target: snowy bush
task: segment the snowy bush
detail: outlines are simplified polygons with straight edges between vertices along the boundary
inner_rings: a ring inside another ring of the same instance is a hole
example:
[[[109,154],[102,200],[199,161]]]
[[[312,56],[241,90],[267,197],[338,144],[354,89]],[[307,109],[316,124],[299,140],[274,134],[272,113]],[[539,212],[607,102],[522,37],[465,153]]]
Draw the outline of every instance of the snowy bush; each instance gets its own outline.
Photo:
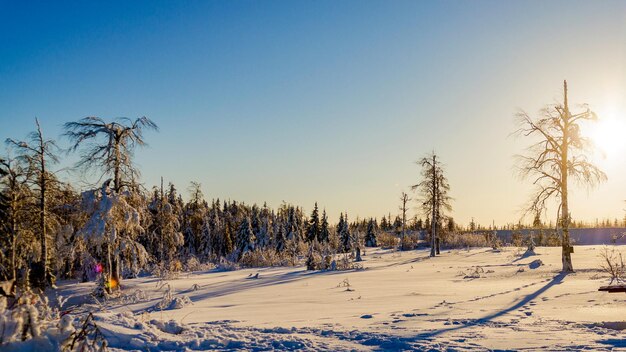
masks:
[[[330,270],[344,271],[349,270],[362,270],[363,267],[360,263],[352,261],[355,259],[351,254],[346,253],[336,256],[339,257],[332,261]]]
[[[239,261],[240,266],[248,268],[259,267],[267,267],[286,266],[290,265],[292,261],[291,261],[283,254],[277,252],[272,249],[257,249],[249,252],[247,252],[243,255]]]
[[[418,248],[419,242],[419,235],[417,234],[408,234],[404,236],[404,238],[400,240],[400,246],[401,250],[410,250]]]
[[[202,263],[194,256],[190,256],[186,261],[183,267],[185,271],[205,271],[213,269],[217,266],[216,265],[212,263]]]
[[[45,331],[50,328],[55,327],[53,323],[59,312],[50,308],[48,302],[47,297],[27,291],[20,293],[10,305],[7,297],[0,297],[0,347],[4,344],[37,338]]]
[[[224,258],[220,258],[219,262],[217,264],[217,270],[222,271],[230,271],[237,270],[240,268],[239,264],[233,261],[228,260]]]
[[[382,232],[377,235],[377,242],[380,247],[384,249],[386,249],[395,248],[398,244],[399,240],[396,236],[385,231]]]
[[[156,309],[161,310],[180,309],[193,303],[191,302],[189,297],[185,295],[174,297],[173,292],[169,284],[162,285],[167,287],[161,300],[155,307]]]
[[[147,263],[148,254],[144,247],[136,241],[137,234],[145,232],[141,225],[141,207],[135,208],[135,203],[141,203],[141,196],[130,192],[116,193],[110,186],[111,180],[106,180],[100,189],[83,192],[82,197],[82,208],[86,210],[88,218],[85,224],[79,233],[86,242],[91,254],[107,264],[101,267],[107,278],[111,279],[105,289],[109,293],[114,289],[119,287],[118,274],[123,264],[136,270]]]

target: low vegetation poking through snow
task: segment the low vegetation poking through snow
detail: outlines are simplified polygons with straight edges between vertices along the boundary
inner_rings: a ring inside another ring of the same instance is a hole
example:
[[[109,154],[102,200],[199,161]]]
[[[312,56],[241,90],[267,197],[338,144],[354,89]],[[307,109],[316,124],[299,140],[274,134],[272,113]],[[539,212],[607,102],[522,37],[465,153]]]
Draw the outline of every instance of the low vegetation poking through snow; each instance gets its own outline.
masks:
[[[90,294],[95,283],[62,282],[47,304],[44,297],[21,301],[20,314],[9,313],[5,302],[2,307],[6,333],[1,351],[81,350],[96,351],[106,348],[110,351],[232,350],[310,350],[333,351],[390,350],[421,350],[434,348],[448,350],[610,350],[625,347],[626,299],[623,295],[597,291],[600,285],[611,282],[611,274],[604,269],[603,247],[577,246],[576,251],[577,274],[560,275],[560,248],[535,247],[536,256],[524,257],[517,248],[503,247],[497,252],[488,247],[465,250],[443,250],[440,256],[430,259],[428,250],[400,251],[369,248],[361,263],[366,270],[336,271],[309,271],[303,266],[272,267],[224,271],[217,268],[200,272],[184,272],[175,280],[163,281],[153,275],[127,280],[119,297],[96,301]],[[22,341],[21,332],[29,318],[37,323],[26,329],[26,340]]]

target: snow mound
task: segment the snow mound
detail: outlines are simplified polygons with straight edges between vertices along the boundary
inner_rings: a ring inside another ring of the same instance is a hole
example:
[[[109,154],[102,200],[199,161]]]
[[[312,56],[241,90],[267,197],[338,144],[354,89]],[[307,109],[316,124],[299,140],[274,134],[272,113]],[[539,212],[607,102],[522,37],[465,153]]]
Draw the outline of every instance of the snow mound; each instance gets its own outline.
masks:
[[[181,334],[182,333],[184,329],[182,325],[176,321],[175,320],[171,320],[167,322],[164,322],[154,319],[149,322],[163,332],[175,335]]]

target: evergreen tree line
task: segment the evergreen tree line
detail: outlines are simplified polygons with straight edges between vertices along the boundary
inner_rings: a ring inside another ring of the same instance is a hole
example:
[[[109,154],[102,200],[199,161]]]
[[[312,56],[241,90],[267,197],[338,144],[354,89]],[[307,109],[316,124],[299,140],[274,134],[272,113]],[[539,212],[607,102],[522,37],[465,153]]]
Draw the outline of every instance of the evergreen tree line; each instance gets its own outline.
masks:
[[[0,280],[14,280],[42,289],[53,286],[56,279],[79,278],[85,280],[101,279],[105,290],[112,291],[122,278],[135,277],[143,271],[159,267],[165,270],[181,270],[183,265],[192,258],[199,262],[241,261],[247,254],[262,251],[293,257],[304,255],[312,243],[323,246],[335,253],[347,253],[363,245],[374,246],[379,229],[376,219],[371,219],[349,223],[347,214],[341,213],[338,224],[330,225],[325,209],[320,212],[316,203],[310,216],[306,216],[301,207],[284,203],[276,209],[229,200],[205,200],[199,183],[192,182],[188,189],[189,200],[185,202],[174,184],[146,189],[139,182],[139,171],[133,163],[133,149],[144,144],[142,130],[158,128],[153,122],[145,118],[107,122],[99,118],[87,118],[65,125],[67,137],[73,144],[69,151],[80,153],[81,158],[77,166],[99,171],[103,181],[92,189],[80,193],[69,183],[59,179],[53,170],[64,152],[51,140],[45,139],[38,121],[36,130],[23,141],[7,139],[7,154],[0,159]]]

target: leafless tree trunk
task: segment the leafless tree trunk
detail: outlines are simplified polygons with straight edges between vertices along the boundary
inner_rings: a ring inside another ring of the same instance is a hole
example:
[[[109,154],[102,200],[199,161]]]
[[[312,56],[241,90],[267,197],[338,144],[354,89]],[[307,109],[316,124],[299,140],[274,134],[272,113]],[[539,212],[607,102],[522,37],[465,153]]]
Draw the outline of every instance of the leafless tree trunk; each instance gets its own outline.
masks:
[[[25,165],[28,165],[29,173],[37,176],[31,181],[38,190],[37,203],[38,206],[39,238],[41,245],[41,254],[38,265],[42,266],[35,277],[36,280],[41,289],[54,285],[54,276],[49,267],[49,255],[47,235],[47,230],[50,220],[48,217],[47,202],[49,186],[54,181],[47,167],[49,162],[56,163],[58,159],[53,151],[57,148],[54,141],[44,139],[43,133],[38,119],[35,120],[37,129],[29,134],[29,142],[19,141],[15,141],[11,139],[7,139],[7,143],[16,147],[22,153],[19,157]]]
[[[436,252],[436,246],[437,214],[437,179],[436,160],[436,156],[434,153],[432,156],[432,175],[433,173],[432,180],[432,208],[431,231],[431,249],[430,256],[435,258]]]
[[[52,284],[51,273],[50,273],[48,257],[47,224],[47,196],[48,182],[46,166],[46,146],[41,127],[38,120],[36,118],[38,144],[37,147],[39,149],[37,155],[39,162],[40,169],[39,174],[39,211],[40,233],[40,239],[42,247],[40,260],[43,266],[44,271],[43,276],[47,286]]]
[[[563,117],[562,121],[563,125],[563,138],[561,144],[561,161],[561,204],[562,208],[561,219],[563,232],[562,245],[562,272],[574,272],[571,256],[572,251],[573,252],[570,242],[569,231],[569,218],[570,216],[568,202],[568,156],[570,133],[570,124],[571,116],[568,105],[567,88],[567,82],[564,80],[564,94]]]
[[[400,208],[402,212],[402,225],[401,246],[401,250],[406,250],[405,245],[406,221],[407,207],[407,203],[411,200],[405,192],[402,192],[401,196],[401,200],[402,204]]]

